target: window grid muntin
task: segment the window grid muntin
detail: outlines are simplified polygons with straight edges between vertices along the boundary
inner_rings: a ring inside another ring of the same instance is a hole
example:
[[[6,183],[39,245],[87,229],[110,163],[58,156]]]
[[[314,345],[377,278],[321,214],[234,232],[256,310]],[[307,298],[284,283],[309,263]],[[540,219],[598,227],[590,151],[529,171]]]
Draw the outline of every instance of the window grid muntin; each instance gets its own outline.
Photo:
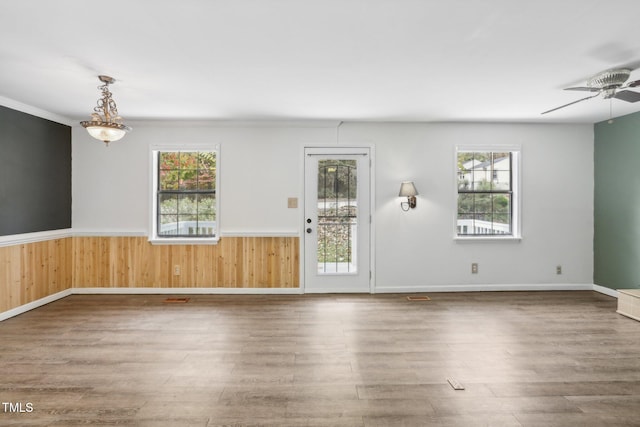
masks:
[[[217,151],[212,150],[184,151],[165,150],[157,152],[157,162],[156,213],[156,235],[161,238],[212,238],[217,236],[217,226],[204,227],[205,232],[201,233],[200,223],[214,222],[217,216],[216,199]],[[162,190],[163,183],[162,176],[162,171],[176,171],[178,178],[177,183],[178,189],[168,190]],[[199,207],[202,195],[208,195],[212,200],[211,212],[202,212],[213,217],[212,221],[201,221],[200,217],[201,213]],[[184,171],[195,171],[196,189],[179,189],[182,185],[180,177]],[[195,213],[190,212],[180,213],[180,207],[181,196],[188,196],[195,195]],[[211,170],[214,176],[211,181],[213,189],[207,190],[200,190],[200,170]],[[166,196],[176,195],[176,212],[163,213],[161,197]],[[176,216],[176,234],[170,234],[162,231],[162,218],[168,216]],[[195,233],[180,233],[180,217],[195,217],[195,228],[189,226],[189,230],[195,229]],[[162,168],[162,154],[175,153],[178,157],[178,167]],[[182,168],[182,157],[183,153],[194,153],[196,158],[196,168]],[[213,164],[211,168],[201,167],[201,154],[212,156]]]
[[[458,183],[458,194],[456,226],[458,236],[514,236],[514,210],[513,171],[513,151],[464,151],[458,151],[456,155]],[[475,190],[476,183],[475,176],[477,164],[470,169],[471,183],[468,188],[461,188],[461,180],[466,174],[466,169],[460,169],[460,157],[461,153],[472,153],[472,161],[476,160],[476,154],[490,155],[489,163],[490,167],[488,174],[486,168],[481,171],[485,176],[490,176],[489,189]],[[495,221],[497,215],[506,215],[502,212],[496,212],[494,195],[506,195],[508,200],[508,208],[506,214],[508,218],[508,232],[496,232],[499,228],[496,224],[506,224]],[[499,190],[494,188],[494,181],[497,177],[496,172],[508,172],[508,190]],[[489,212],[481,211],[476,211],[476,195],[488,195],[490,199],[489,205],[491,208]],[[471,212],[463,212],[460,208],[460,195],[473,195]],[[508,169],[496,168],[496,160],[507,156],[496,157],[496,154],[508,154],[508,165]],[[491,224],[491,228],[476,227],[476,220]],[[460,219],[471,219],[471,227],[466,224],[459,224]],[[489,222],[478,219],[484,215],[489,215]],[[474,231],[478,229],[482,232]]]

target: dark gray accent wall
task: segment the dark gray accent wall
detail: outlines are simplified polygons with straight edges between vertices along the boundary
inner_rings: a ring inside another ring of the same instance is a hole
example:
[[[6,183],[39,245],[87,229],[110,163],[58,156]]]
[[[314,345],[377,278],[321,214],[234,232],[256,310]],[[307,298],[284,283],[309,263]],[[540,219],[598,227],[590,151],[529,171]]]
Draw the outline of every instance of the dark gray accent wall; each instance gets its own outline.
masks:
[[[603,122],[596,124],[594,130],[595,153],[594,236],[594,284],[614,289],[640,288],[640,112],[615,119],[613,123]]]
[[[0,235],[8,235],[71,228],[71,127],[4,107],[0,105]]]

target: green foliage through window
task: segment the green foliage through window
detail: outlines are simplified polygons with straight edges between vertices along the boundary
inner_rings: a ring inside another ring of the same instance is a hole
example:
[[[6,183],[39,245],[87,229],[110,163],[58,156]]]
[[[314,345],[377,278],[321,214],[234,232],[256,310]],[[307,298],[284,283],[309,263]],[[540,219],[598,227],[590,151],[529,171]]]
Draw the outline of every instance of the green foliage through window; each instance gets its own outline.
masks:
[[[159,237],[216,237],[216,189],[217,157],[215,151],[165,151],[158,152],[157,225],[157,233]]]

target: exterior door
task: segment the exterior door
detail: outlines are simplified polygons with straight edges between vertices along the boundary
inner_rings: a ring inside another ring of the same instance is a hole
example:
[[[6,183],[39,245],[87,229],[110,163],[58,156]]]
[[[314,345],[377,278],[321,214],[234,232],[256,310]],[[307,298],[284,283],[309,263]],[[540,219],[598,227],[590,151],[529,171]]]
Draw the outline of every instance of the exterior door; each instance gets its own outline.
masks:
[[[304,246],[305,292],[370,292],[370,229],[371,225],[370,208],[370,157],[369,148],[305,148],[305,193]]]

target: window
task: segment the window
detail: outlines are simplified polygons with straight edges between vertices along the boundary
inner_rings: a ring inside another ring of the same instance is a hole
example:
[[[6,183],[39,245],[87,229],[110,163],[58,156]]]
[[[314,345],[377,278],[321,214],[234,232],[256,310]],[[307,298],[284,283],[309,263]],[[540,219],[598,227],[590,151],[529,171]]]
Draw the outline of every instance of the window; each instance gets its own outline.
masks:
[[[218,149],[186,149],[179,150],[163,149],[152,150],[153,179],[152,184],[152,211],[150,239],[152,242],[167,243],[215,243],[218,239],[217,215],[218,211]]]
[[[519,151],[511,149],[506,151],[503,147],[500,151],[474,149],[464,150],[459,148],[456,153],[457,173],[457,202],[456,231],[458,237],[493,237],[518,238],[520,234],[518,216],[518,179]]]

